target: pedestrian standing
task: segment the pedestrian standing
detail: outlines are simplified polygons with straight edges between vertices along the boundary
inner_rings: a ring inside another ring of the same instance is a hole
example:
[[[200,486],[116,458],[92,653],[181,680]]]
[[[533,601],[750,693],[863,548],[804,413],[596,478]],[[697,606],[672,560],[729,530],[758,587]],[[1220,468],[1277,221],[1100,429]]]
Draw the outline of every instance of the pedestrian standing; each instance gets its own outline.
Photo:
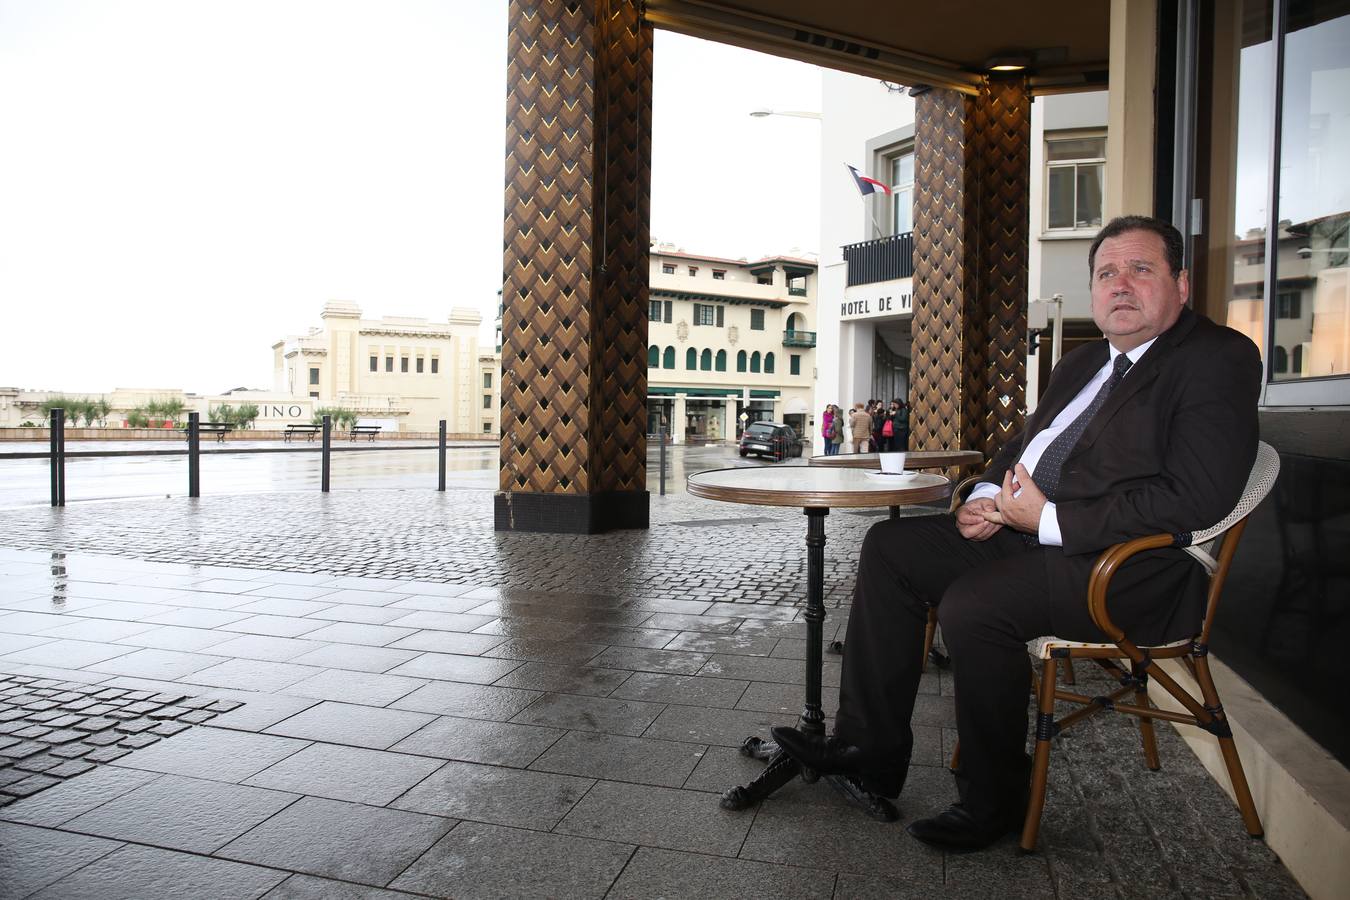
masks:
[[[849,423],[852,439],[852,448],[854,453],[862,453],[867,452],[871,431],[872,418],[865,410],[863,402],[854,403],[853,411],[849,417]]]
[[[833,404],[827,404],[823,412],[821,420],[821,433],[825,454],[827,456],[833,455],[832,444],[832,428],[834,420]]]

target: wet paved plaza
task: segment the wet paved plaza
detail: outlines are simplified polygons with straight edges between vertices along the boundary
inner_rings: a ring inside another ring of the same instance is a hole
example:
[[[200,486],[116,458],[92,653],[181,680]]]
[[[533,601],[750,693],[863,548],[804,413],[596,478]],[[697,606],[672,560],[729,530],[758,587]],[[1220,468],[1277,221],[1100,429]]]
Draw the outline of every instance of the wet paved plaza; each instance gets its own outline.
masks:
[[[493,534],[490,491],[466,487],[444,493],[410,490],[268,493],[81,504],[0,511],[0,898],[173,897],[698,897],[1296,897],[1302,894],[1265,844],[1247,838],[1234,807],[1169,726],[1158,728],[1163,771],[1146,772],[1130,721],[1102,718],[1057,739],[1040,853],[1021,857],[1012,838],[979,855],[943,855],[908,838],[902,824],[940,810],[955,797],[944,763],[954,740],[951,683],[940,670],[925,676],[916,712],[916,764],[900,801],[901,823],[880,824],[851,809],[824,784],[794,783],[745,813],[720,810],[718,793],[753,776],[761,765],[738,754],[742,738],[794,720],[801,704],[806,625],[801,621],[805,520],[799,511],[721,505],[680,495],[652,498],[652,529],[597,537]],[[877,514],[834,513],[827,518],[827,640],[843,632],[858,543]],[[826,656],[826,713],[832,712],[839,658]]]

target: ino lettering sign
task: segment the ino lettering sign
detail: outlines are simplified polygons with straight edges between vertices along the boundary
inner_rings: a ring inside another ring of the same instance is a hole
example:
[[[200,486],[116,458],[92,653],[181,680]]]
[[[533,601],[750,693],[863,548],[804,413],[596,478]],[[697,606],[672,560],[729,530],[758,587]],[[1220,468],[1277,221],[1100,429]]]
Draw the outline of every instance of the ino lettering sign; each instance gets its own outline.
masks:
[[[840,316],[841,320],[851,320],[899,315],[912,313],[912,294],[901,294],[865,298],[854,300],[846,300],[841,303]]]
[[[303,410],[301,406],[297,405],[264,405],[260,411],[261,417],[266,418],[301,418],[303,415]]]

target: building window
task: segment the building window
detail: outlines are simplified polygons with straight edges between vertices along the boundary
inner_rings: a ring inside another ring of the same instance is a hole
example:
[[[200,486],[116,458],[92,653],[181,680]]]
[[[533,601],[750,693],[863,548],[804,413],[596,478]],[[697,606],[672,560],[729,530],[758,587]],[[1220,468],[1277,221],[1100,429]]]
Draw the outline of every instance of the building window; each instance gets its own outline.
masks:
[[[704,349],[700,356],[700,369],[704,371],[712,371],[712,353],[710,349]]]
[[[793,275],[788,278],[788,292],[790,296],[798,296],[803,297],[807,296],[807,276],[803,275]]]
[[[1275,373],[1286,373],[1288,370],[1288,354],[1285,348],[1277,345],[1275,348],[1273,364]]]
[[[483,432],[488,434],[492,433],[492,422],[483,422]]]
[[[689,348],[686,353],[686,370],[696,370],[697,366],[697,351],[693,348]]]
[[[675,369],[675,359],[676,361],[675,348],[672,346],[667,346],[663,353],[663,368],[671,370]]]
[[[1047,170],[1046,185],[1047,209],[1046,228],[1050,230],[1099,228],[1102,223],[1106,137],[1077,137],[1046,141]]]
[[[699,269],[697,266],[688,266],[688,275],[691,277],[696,277]]]
[[[673,321],[673,301],[668,300],[664,302],[664,317],[663,321],[668,324]]]
[[[656,368],[659,366],[660,356],[660,349],[655,345],[650,345],[648,352],[648,368]]]
[[[736,371],[743,373],[747,371],[747,356],[746,351],[742,350],[737,352]]]
[[[676,268],[674,264],[668,263],[663,263],[662,268],[662,273],[666,275],[671,275],[675,274]]]
[[[483,385],[484,389],[491,389],[493,385],[493,374],[490,372],[483,372]]]
[[[773,282],[773,277],[771,273],[765,273],[756,275],[756,283],[759,285],[763,285],[772,286]]]
[[[420,374],[424,372],[424,358],[418,356],[415,361],[415,371]]]
[[[719,350],[716,355],[715,362],[715,371],[724,372],[727,370],[727,354],[725,350]]]
[[[1283,319],[1301,319],[1301,293],[1296,291],[1277,293],[1276,312],[1276,318]]]
[[[750,312],[750,326],[751,330],[757,330],[761,331],[765,330],[765,312],[761,309],[752,309]]]
[[[319,397],[319,393],[317,392],[310,392],[309,395],[311,399],[318,399]]]
[[[718,270],[714,269],[712,272],[712,276],[713,280],[725,280],[726,270]]]
[[[695,303],[694,308],[694,325],[722,326],[724,318],[724,307]]]
[[[385,372],[393,372],[394,359],[393,356],[386,356],[385,361]]]
[[[405,356],[400,358],[400,371],[403,373],[407,373],[409,370],[409,358]]]
[[[654,322],[658,322],[662,321],[662,301],[658,300],[651,300],[649,303],[649,321]]]
[[[801,357],[799,354],[790,354],[790,374],[796,376],[801,374],[801,365],[800,367]]]
[[[378,356],[370,356],[369,359],[369,370],[372,372],[378,372]]]
[[[901,234],[913,231],[914,152],[904,152],[890,159],[890,177],[892,188],[892,220],[893,234]]]
[[[438,374],[438,359],[433,357],[430,361],[431,365],[430,370],[432,374]]]
[[[774,374],[775,370],[775,360],[774,353],[768,351],[764,358],[764,372],[767,374]]]
[[[483,409],[492,409],[492,396],[489,394],[484,394],[482,400],[483,398]]]
[[[319,369],[311,367],[309,370],[309,385],[319,385]]]
[[[761,370],[761,354],[757,351],[752,353],[750,360],[750,373],[759,373]]]

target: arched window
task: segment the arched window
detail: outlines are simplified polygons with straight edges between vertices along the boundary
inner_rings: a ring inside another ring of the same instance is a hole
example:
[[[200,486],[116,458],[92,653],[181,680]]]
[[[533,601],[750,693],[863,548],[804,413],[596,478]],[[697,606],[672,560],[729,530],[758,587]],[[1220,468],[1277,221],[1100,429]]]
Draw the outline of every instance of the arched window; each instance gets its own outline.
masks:
[[[1275,348],[1274,365],[1274,371],[1277,373],[1284,373],[1288,371],[1288,354],[1285,348],[1277,345]]]
[[[715,362],[715,367],[716,371],[723,372],[727,371],[727,354],[725,350],[719,350],[716,355]]]
[[[736,371],[742,373],[747,371],[747,356],[746,351],[742,350],[737,352]]]
[[[764,358],[764,372],[767,374],[774,374],[775,361],[773,352],[767,352]]]
[[[663,356],[663,368],[668,369],[675,369],[676,365],[676,359],[675,348],[672,346],[667,346],[664,351]]]
[[[648,352],[648,364],[649,368],[655,368],[659,367],[660,355],[660,349],[655,345],[650,345]]]
[[[789,317],[786,326],[786,330],[790,332],[800,331],[805,329],[804,318],[800,313],[792,313]]]
[[[695,370],[697,367],[697,351],[691,347],[686,351],[686,370]]]
[[[1302,357],[1303,353],[1302,348],[1302,344],[1298,344],[1294,346],[1291,355],[1291,360],[1292,372],[1296,374],[1303,374]]]
[[[710,371],[712,368],[712,353],[710,349],[704,349],[701,354],[700,359],[700,369],[704,371]]]
[[[761,357],[760,352],[756,351],[752,353],[750,360],[750,373],[759,373],[761,369]]]

